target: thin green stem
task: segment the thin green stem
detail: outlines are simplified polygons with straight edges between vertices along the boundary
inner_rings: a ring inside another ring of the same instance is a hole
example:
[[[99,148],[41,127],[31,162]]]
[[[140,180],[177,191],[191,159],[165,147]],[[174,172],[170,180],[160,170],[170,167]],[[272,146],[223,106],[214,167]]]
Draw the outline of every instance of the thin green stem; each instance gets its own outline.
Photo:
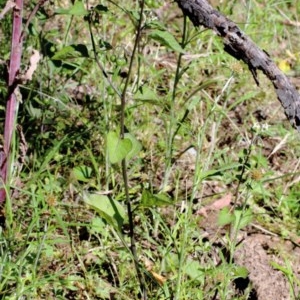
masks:
[[[146,287],[145,280],[140,268],[137,255],[136,246],[133,217],[133,213],[129,193],[129,187],[127,170],[127,166],[126,157],[122,161],[122,174],[124,183],[128,217],[129,223],[130,236],[131,244],[130,248],[132,253],[139,282],[143,300],[147,300],[147,292]],[[129,64],[128,73],[121,96],[121,105],[120,128],[120,135],[121,139],[124,139],[125,131],[125,119],[126,99],[126,95],[129,84],[131,77],[132,70],[136,52],[138,48],[139,43],[142,30],[143,15],[144,9],[144,0],[140,1],[140,8],[139,21],[136,30],[136,35],[133,49],[131,55]]]
[[[233,262],[233,256],[237,241],[237,236],[241,221],[244,216],[245,210],[246,210],[247,200],[250,197],[246,196],[246,201],[243,202],[242,209],[242,214],[239,218],[238,222],[231,222],[229,229],[229,237],[230,241],[229,254],[230,254],[229,261],[231,265]],[[251,141],[246,153],[239,177],[238,185],[237,186],[234,197],[234,202],[230,212],[234,211],[237,205],[238,197],[240,190],[241,184],[245,181],[244,177],[250,158],[251,153],[252,151],[252,147],[257,139],[256,135]]]
[[[175,137],[180,127],[180,123],[176,122],[175,109],[175,103],[178,83],[182,75],[181,72],[181,67],[182,53],[180,53],[178,57],[177,65],[173,87],[171,103],[171,107],[170,126],[168,136],[169,137],[166,161],[167,161],[166,172],[164,179],[165,179],[164,185],[167,184],[169,173],[171,168],[173,152],[173,146]],[[186,257],[186,247],[189,231],[189,226],[191,214],[191,208],[190,206],[192,202],[190,202],[187,205],[182,224],[183,228],[183,232],[181,236],[181,239],[179,251],[179,265],[178,274],[176,282],[176,288],[175,295],[174,299],[180,299],[181,288],[182,284],[181,285],[184,264]],[[182,40],[181,45],[183,49],[185,48],[187,36],[187,19],[188,18],[184,17],[183,27]],[[182,123],[187,116],[189,112],[186,112],[181,120]]]
[[[164,174],[163,189],[167,185],[169,178],[172,163],[173,149],[174,140],[177,133],[178,132],[176,128],[174,128],[177,124],[175,110],[175,103],[178,83],[182,75],[181,72],[182,53],[179,53],[177,63],[172,93],[171,99],[169,125],[167,133],[167,140],[166,159],[165,176]],[[186,44],[187,28],[187,18],[188,17],[184,16],[183,28],[182,39],[181,44],[183,50]]]
[[[104,77],[115,92],[121,99],[122,97],[120,91],[116,88],[111,79],[108,75],[103,66],[98,58],[96,48],[96,46],[93,34],[92,27],[92,23],[90,19],[89,19],[88,23],[89,25],[89,29],[92,46],[95,60]]]

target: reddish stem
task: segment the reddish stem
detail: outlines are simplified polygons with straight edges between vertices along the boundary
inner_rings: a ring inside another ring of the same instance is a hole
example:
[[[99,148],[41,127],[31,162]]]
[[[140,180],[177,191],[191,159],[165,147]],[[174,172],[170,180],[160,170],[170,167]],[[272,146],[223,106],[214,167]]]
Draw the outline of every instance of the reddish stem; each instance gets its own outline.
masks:
[[[14,131],[14,126],[16,121],[16,117],[18,101],[15,92],[17,85],[17,76],[19,72],[20,68],[21,59],[22,51],[22,20],[23,4],[23,0],[15,0],[15,6],[13,12],[13,28],[12,37],[11,52],[9,68],[8,89],[8,98],[6,107],[6,111],[4,133],[4,152],[0,156],[0,161],[1,165],[0,174],[3,184],[7,183],[10,167],[10,149],[11,145],[12,135]],[[0,203],[4,202],[6,198],[6,192],[3,187],[0,191]]]

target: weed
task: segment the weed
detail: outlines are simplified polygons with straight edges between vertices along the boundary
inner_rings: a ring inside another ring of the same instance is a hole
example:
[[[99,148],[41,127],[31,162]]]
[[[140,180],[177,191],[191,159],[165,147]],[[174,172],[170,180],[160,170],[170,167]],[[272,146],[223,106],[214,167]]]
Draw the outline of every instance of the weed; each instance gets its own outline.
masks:
[[[21,70],[27,70],[33,48],[43,54],[32,79],[19,84],[21,98],[16,123],[23,126],[13,135],[11,172],[6,190],[11,190],[1,211],[0,252],[0,292],[3,299],[248,299],[255,295],[260,299],[276,299],[271,295],[261,294],[263,280],[255,281],[254,270],[261,267],[260,262],[265,259],[272,273],[263,275],[289,284],[289,290],[282,297],[298,298],[299,280],[295,268],[299,244],[298,157],[299,138],[291,129],[269,84],[258,74],[261,85],[257,87],[247,68],[227,55],[220,40],[210,32],[201,28],[195,29],[174,3],[159,1],[133,1],[125,4],[121,1],[51,1],[44,4],[30,20],[24,38]],[[292,71],[298,65],[297,28],[285,24],[287,20],[297,20],[300,7],[289,1],[228,1],[218,1],[218,8],[236,22],[261,47],[280,62],[288,59]],[[1,62],[9,59],[10,15],[1,20]],[[290,255],[282,254],[274,245],[270,245],[270,239],[280,240]],[[6,81],[0,81],[0,95],[7,98]],[[5,63],[0,66],[2,75],[8,72]],[[27,19],[34,6],[23,11]]]

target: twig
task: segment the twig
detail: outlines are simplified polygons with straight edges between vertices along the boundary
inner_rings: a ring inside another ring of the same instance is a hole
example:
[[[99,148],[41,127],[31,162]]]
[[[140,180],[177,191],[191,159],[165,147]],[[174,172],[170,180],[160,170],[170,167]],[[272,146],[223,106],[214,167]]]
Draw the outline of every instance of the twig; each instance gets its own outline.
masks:
[[[277,66],[270,58],[266,51],[261,50],[253,41],[240,30],[236,24],[211,7],[206,0],[175,0],[185,15],[189,17],[195,27],[202,25],[207,28],[211,29],[217,33],[223,40],[225,51],[238,60],[244,61],[248,66],[257,84],[259,83],[256,74],[257,70],[261,70],[268,78],[272,83],[275,89],[278,99],[283,107],[287,117],[293,127],[300,131],[300,96],[296,89],[292,84],[288,78]]]

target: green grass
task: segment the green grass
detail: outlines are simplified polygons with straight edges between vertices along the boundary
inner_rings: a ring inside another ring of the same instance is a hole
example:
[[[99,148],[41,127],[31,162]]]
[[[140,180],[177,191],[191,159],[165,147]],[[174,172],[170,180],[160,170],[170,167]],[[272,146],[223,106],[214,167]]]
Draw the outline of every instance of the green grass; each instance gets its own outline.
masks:
[[[135,58],[126,95],[125,128],[138,142],[131,141],[138,149],[127,163],[128,188],[132,206],[137,256],[149,299],[248,299],[252,289],[251,282],[242,294],[235,290],[234,279],[248,276],[246,267],[235,264],[233,257],[241,238],[240,233],[252,231],[250,223],[279,237],[299,244],[299,195],[298,180],[299,135],[290,126],[269,82],[259,73],[260,84],[258,88],[246,66],[236,61],[223,51],[222,42],[211,31],[194,28],[187,19],[185,23],[175,3],[168,3],[168,8],[162,9],[164,1],[146,1],[142,34]],[[20,160],[22,143],[17,133],[14,146],[16,154],[11,179],[11,196],[4,207],[0,235],[0,299],[139,299],[141,291],[133,256],[131,252],[125,188],[122,176],[121,160],[111,164],[113,154],[119,156],[122,145],[111,147],[108,141],[108,133],[119,132],[122,106],[119,95],[123,91],[133,48],[139,11],[138,0],[129,3],[101,1],[93,16],[93,37],[96,43],[97,57],[107,76],[102,71],[95,60],[88,25],[83,16],[53,15],[62,3],[54,1],[38,13],[29,29],[24,47],[23,68],[26,69],[31,47],[38,49],[43,55],[33,80],[20,86],[24,102],[19,107],[18,124],[22,125],[28,148],[23,164]],[[296,21],[299,17],[299,7],[291,1],[236,1],[227,0],[219,3],[219,9],[239,24],[248,35],[276,61],[290,59],[292,69],[299,63],[298,28],[283,24],[284,16]],[[290,282],[292,297],[296,298],[299,282],[288,256],[284,256],[283,265],[274,264]],[[149,35],[159,29],[166,29],[184,49],[184,56]],[[229,194],[233,195],[231,211],[225,209],[209,212],[206,220],[198,211]],[[116,210],[98,203],[91,207],[84,202],[84,195],[122,206]],[[64,46],[84,44],[88,52],[62,52]],[[5,42],[1,39],[1,60],[8,57],[8,49],[2,47]],[[6,88],[3,79],[0,83],[1,94],[5,100]],[[9,36],[9,26],[4,26],[0,36]],[[288,57],[287,50],[296,55],[294,59]],[[71,1],[65,1],[64,8],[71,7]],[[58,61],[52,58],[59,54]]]

